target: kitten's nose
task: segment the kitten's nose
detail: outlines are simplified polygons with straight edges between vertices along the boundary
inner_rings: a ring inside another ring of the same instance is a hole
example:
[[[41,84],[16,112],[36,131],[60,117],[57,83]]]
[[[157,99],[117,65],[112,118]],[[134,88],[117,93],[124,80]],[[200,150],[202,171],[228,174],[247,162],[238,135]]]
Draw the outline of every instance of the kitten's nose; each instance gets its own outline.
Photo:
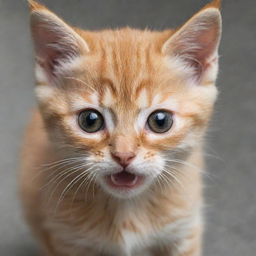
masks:
[[[130,164],[135,157],[136,156],[135,153],[131,152],[114,152],[116,153],[111,153],[113,159],[119,164],[123,167],[125,168],[126,167]]]

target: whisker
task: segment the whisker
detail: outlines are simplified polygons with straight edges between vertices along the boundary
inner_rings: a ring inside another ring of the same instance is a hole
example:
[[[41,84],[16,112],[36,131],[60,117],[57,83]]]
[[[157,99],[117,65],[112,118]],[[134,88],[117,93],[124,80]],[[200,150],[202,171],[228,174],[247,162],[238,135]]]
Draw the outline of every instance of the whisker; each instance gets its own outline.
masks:
[[[64,199],[65,195],[85,174],[86,173],[94,167],[90,167],[90,168],[85,170],[74,178],[65,188],[62,192],[56,205],[55,211],[56,211],[60,204],[63,199]]]
[[[87,173],[85,173],[82,177],[83,180],[82,181],[76,190],[73,197],[71,205],[71,210],[73,205],[73,204],[76,197],[76,195],[81,187],[84,186],[86,187],[88,183],[88,177],[90,176],[90,172],[89,174]]]
[[[54,188],[50,195],[48,202],[49,203],[53,196],[55,192],[61,183],[69,177],[75,173],[79,172],[83,166],[78,166],[73,168],[68,170],[68,172],[64,173],[69,175],[67,175],[57,183],[56,187]],[[70,172],[72,173],[69,173]],[[62,176],[63,178],[63,175]]]
[[[164,170],[163,175],[164,175],[168,178],[169,181],[171,179],[167,176],[166,175],[169,175],[172,179],[176,181],[176,183],[180,185],[182,187],[183,187],[181,182],[170,169],[164,169],[163,172]]]
[[[71,167],[72,167],[73,164],[79,164],[79,162],[72,162],[68,163],[64,163],[57,167],[59,168],[55,169],[50,175],[49,174],[47,178],[51,178],[53,176],[57,173],[58,173],[64,169],[65,170]]]
[[[171,159],[165,159],[166,162],[171,163],[175,163],[190,167],[200,172],[202,172],[202,171],[199,167],[188,162],[182,161],[183,160]]]
[[[76,190],[72,199],[71,207],[70,207],[72,210],[73,206],[73,205],[76,195],[81,187],[84,186],[86,187],[84,188],[87,188],[89,181],[89,180],[92,175],[92,173],[86,173],[80,178],[84,180],[80,183],[80,184]],[[95,172],[97,169],[94,169]]]
[[[93,176],[94,177],[92,173],[89,177],[88,186],[87,187],[86,194],[88,194],[89,190],[89,188],[93,180]]]
[[[50,163],[42,164],[41,166],[45,167],[43,166],[48,167],[55,166],[55,163],[57,166],[57,164],[74,160],[75,161],[79,160],[83,157],[81,156],[77,157],[66,158],[56,161]]]
[[[70,79],[81,83],[90,89],[95,92],[98,92],[96,90],[84,81],[80,79],[73,77],[65,77],[66,79]]]
[[[162,174],[162,173],[157,176],[157,181],[160,187],[162,194],[163,192],[162,184],[164,186],[166,186],[166,181]]]
[[[79,164],[81,165],[76,165],[71,168],[66,168],[63,170],[62,168],[58,168],[54,173],[55,175],[57,172],[57,175],[56,175],[52,178],[51,177],[54,175],[51,175],[48,177],[51,178],[43,187],[42,185],[41,189],[43,189],[53,183],[57,182],[57,180],[58,180],[66,174],[81,166],[82,167],[88,166],[90,164]]]
[[[93,193],[93,198],[95,195],[95,183],[97,175],[97,173],[94,173],[94,175],[92,177]]]
[[[57,165],[57,163],[51,166],[49,165],[51,164],[48,164],[49,166],[45,168],[44,168],[38,172],[37,171],[36,175],[31,179],[34,180],[40,175],[45,172],[51,171],[52,169],[57,168],[57,169],[53,171],[54,172],[50,174],[51,176],[55,174],[57,171],[61,170],[64,166],[68,166],[74,164],[72,163],[78,162],[78,161],[66,159],[62,159],[61,161],[63,162],[57,161],[59,162]],[[40,168],[42,167],[37,167]],[[43,164],[42,166],[44,166]]]

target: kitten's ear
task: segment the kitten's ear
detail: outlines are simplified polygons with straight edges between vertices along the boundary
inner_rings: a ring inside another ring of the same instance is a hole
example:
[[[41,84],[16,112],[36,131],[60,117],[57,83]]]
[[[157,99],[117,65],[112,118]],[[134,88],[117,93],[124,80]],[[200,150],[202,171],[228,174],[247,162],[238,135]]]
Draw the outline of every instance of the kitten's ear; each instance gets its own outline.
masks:
[[[182,65],[184,72],[188,72],[189,77],[198,82],[196,83],[214,82],[217,76],[218,66],[218,50],[221,34],[221,16],[219,8],[220,4],[220,1],[216,0],[205,7],[195,15],[171,36],[164,44],[162,48],[162,53],[169,56],[170,58],[175,58],[180,65]]]
[[[37,68],[41,70],[40,75],[42,78],[42,71],[47,78],[48,82],[51,82],[59,78],[60,74],[68,67],[78,58],[84,54],[89,51],[88,46],[83,38],[73,29],[62,20],[53,13],[43,6],[34,1],[29,1],[29,5],[31,13],[31,30],[35,48],[36,60]]]

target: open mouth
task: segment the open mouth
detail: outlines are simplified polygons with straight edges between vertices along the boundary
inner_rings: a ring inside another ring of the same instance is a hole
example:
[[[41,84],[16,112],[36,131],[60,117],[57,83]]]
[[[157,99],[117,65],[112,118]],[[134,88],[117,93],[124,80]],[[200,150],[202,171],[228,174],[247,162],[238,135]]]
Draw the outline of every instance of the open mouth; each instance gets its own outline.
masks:
[[[130,173],[126,171],[122,171],[122,172],[115,174],[114,174],[107,176],[107,182],[110,186],[114,188],[125,189],[130,189],[135,188],[142,184],[143,178],[144,177],[140,176]]]

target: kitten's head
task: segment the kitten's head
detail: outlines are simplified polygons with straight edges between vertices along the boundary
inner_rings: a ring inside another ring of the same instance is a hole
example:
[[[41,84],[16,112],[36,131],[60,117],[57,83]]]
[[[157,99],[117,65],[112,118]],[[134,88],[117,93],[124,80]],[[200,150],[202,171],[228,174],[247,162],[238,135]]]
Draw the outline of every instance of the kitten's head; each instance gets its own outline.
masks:
[[[41,112],[51,139],[58,150],[67,157],[80,157],[81,177],[83,173],[93,177],[95,182],[106,192],[118,197],[129,197],[137,195],[157,182],[159,178],[171,173],[176,162],[180,162],[194,148],[199,146],[212,111],[217,93],[215,83],[218,67],[218,48],[221,31],[221,18],[217,1],[207,6],[195,15],[184,25],[176,31],[171,30],[160,32],[133,29],[107,30],[96,32],[84,31],[71,27],[46,8],[30,0],[31,12],[31,25],[36,55],[36,91]]]

